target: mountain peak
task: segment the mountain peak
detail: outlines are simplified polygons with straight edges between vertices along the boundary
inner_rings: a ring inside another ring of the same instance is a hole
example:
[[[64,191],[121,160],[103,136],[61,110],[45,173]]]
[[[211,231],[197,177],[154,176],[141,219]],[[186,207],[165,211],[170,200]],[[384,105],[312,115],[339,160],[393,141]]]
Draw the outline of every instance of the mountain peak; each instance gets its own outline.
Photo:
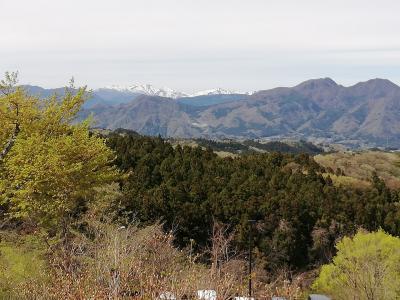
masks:
[[[141,94],[151,96],[157,96],[176,99],[180,98],[189,97],[216,95],[243,94],[252,94],[250,93],[243,93],[235,91],[225,89],[221,88],[217,88],[200,91],[192,94],[188,94],[183,92],[177,91],[167,87],[158,88],[150,84],[135,84],[127,86],[114,85],[105,87],[104,89],[109,89],[121,92],[136,94]]]
[[[389,80],[385,79],[376,78],[364,82],[360,82],[348,88],[353,91],[359,95],[365,95],[369,97],[381,98],[392,94],[400,92],[400,87],[395,84]]]
[[[221,88],[213,88],[215,89],[210,89],[197,92],[190,95],[190,97],[204,96],[211,95],[216,95],[235,94],[241,94],[240,92],[229,90]]]
[[[295,88],[304,88],[313,89],[322,88],[333,87],[337,87],[338,85],[335,81],[330,78],[326,77],[327,78],[311,79],[306,81],[299,84],[300,85],[295,86]]]
[[[355,85],[353,86],[369,86],[372,88],[392,88],[390,89],[396,88],[400,88],[396,84],[391,81],[387,79],[377,78],[373,79],[371,79],[367,81],[358,83]]]
[[[176,99],[179,98],[188,96],[186,93],[180,92],[167,87],[158,88],[150,84],[132,84],[134,85],[125,86],[121,86],[115,85],[107,87],[107,88],[112,89],[123,92],[128,92],[147,95],[152,96],[157,96]]]

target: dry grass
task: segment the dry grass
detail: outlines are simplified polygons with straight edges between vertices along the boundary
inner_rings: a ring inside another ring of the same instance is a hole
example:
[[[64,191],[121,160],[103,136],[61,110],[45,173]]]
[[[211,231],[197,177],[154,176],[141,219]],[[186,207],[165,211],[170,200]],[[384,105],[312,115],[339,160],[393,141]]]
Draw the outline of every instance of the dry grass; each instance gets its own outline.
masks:
[[[41,257],[45,258],[43,268],[34,272],[36,274],[11,286],[7,292],[11,299],[158,299],[161,293],[171,292],[179,299],[196,299],[196,290],[212,289],[216,291],[219,299],[228,299],[237,295],[246,296],[248,283],[247,264],[244,253],[239,253],[233,246],[234,233],[225,225],[215,223],[209,249],[200,254],[194,254],[190,249],[178,249],[173,245],[174,234],[163,232],[161,223],[143,228],[134,225],[122,227],[110,221],[106,213],[111,199],[117,197],[119,193],[116,185],[100,189],[103,196],[96,204],[91,206],[83,220],[87,224],[85,234],[76,232],[61,240],[54,241],[43,239],[41,235],[36,237],[37,242],[41,244]],[[303,285],[302,277],[292,277],[286,272],[278,271],[272,278],[259,266],[255,264],[252,276],[254,284],[254,294],[259,299],[269,299],[273,296],[286,295],[288,299],[302,299]],[[38,277],[37,272],[44,275]],[[8,273],[13,269],[7,269]]]
[[[213,244],[207,255],[211,258],[211,266],[196,262],[198,256],[194,256],[188,251],[180,250],[174,247],[172,234],[164,233],[159,224],[140,229],[135,226],[125,228],[99,222],[93,226],[96,235],[90,239],[81,235],[75,236],[68,246],[52,248],[49,254],[49,266],[42,271],[47,273],[47,280],[38,281],[33,278],[14,287],[13,293],[19,299],[157,299],[161,293],[170,292],[177,296],[177,299],[196,299],[195,291],[203,289],[212,289],[216,291],[219,299],[228,299],[237,295],[246,296],[248,279],[247,272],[247,262],[241,259],[230,246],[233,235],[227,233],[226,227],[218,225],[214,228]],[[288,280],[289,276],[283,272],[273,279],[265,277],[264,271],[256,267],[252,275],[254,284],[254,295],[259,299],[269,299],[273,296],[285,296],[289,299],[302,299],[302,275]]]
[[[331,168],[334,172],[339,168],[344,171],[345,176],[334,176],[330,175],[334,183],[347,185],[351,185],[363,188],[369,186],[373,172],[376,172],[386,183],[392,189],[400,189],[400,157],[397,153],[392,153],[376,151],[368,151],[364,152],[353,153],[349,152],[339,152],[331,154],[321,155],[314,156],[316,162],[327,168]]]
[[[126,228],[119,228],[114,225],[98,223],[95,229],[97,235],[94,240],[79,236],[66,248],[54,249],[51,258],[52,281],[39,285],[34,282],[27,283],[22,289],[24,298],[29,299],[123,299],[130,295],[139,294],[141,299],[156,299],[159,294],[166,291],[179,295],[187,294],[211,283],[207,268],[203,265],[190,262],[185,254],[172,246],[173,235],[163,233],[159,224],[140,229],[134,226]]]

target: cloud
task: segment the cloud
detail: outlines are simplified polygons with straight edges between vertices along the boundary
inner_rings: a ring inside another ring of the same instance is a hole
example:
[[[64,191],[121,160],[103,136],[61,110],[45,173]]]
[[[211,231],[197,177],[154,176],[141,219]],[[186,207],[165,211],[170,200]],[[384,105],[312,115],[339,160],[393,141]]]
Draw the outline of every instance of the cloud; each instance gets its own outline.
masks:
[[[261,0],[240,1],[232,0],[213,0],[192,1],[184,0],[100,1],[88,0],[52,1],[48,0],[28,1],[14,0],[0,3],[0,25],[2,29],[2,44],[0,48],[0,71],[18,69],[21,73],[21,79],[39,84],[53,86],[61,84],[73,74],[85,83],[95,87],[112,83],[151,82],[191,91],[223,84],[226,88],[241,89],[252,89],[265,88],[277,85],[288,85],[297,80],[307,79],[307,76],[339,76],[335,80],[348,82],[361,80],[365,77],[390,77],[394,80],[399,80],[400,48],[400,19],[396,16],[400,8],[400,2],[387,0],[375,1],[354,1],[286,0],[277,1]],[[363,69],[363,74],[358,73],[358,69]]]

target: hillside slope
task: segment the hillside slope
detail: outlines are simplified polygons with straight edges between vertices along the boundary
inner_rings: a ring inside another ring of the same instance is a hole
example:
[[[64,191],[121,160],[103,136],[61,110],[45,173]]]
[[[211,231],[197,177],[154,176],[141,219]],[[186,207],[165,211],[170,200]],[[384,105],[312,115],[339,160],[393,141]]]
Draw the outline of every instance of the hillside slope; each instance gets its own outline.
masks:
[[[340,85],[328,78],[308,80],[292,88],[278,88],[257,92],[251,95],[215,95],[175,99],[154,96],[127,94],[102,90],[94,92],[81,116],[93,113],[97,126],[113,129],[120,127],[137,131],[146,134],[186,138],[200,137],[222,139],[226,138],[241,139],[302,139],[314,142],[341,144],[350,147],[383,147],[387,146],[400,148],[400,87],[387,80],[381,79],[374,79],[348,87]]]
[[[340,152],[329,154],[324,154],[316,155],[314,158],[317,163],[323,166],[327,169],[330,168],[333,172],[337,173],[338,168],[344,173],[345,177],[348,177],[363,181],[363,185],[369,185],[372,177],[374,173],[384,180],[388,187],[395,189],[400,189],[400,154],[377,151],[367,151],[365,152],[352,153],[350,152]],[[347,180],[340,175],[339,178],[332,178],[340,182]]]

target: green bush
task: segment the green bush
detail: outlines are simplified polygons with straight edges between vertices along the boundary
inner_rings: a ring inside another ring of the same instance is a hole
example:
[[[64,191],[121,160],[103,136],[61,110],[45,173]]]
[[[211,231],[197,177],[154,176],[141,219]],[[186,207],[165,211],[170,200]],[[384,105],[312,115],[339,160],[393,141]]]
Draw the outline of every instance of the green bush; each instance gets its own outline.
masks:
[[[322,268],[319,276],[313,284],[313,289],[319,292],[323,292],[330,295],[335,299],[400,299],[400,238],[394,237],[380,230],[372,233],[359,232],[352,238],[346,237],[336,245],[338,252],[331,264],[325,265]]]

